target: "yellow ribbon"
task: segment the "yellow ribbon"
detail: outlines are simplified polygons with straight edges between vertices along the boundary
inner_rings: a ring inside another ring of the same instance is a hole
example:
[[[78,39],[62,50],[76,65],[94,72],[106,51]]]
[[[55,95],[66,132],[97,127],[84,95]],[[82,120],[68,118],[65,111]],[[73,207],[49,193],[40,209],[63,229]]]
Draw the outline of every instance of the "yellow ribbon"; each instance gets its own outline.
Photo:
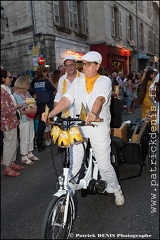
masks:
[[[93,78],[89,78],[85,76],[86,89],[88,93],[89,94],[92,90],[95,82],[100,75],[98,74]]]
[[[62,116],[64,118],[66,118],[71,115],[70,114],[69,108],[67,108],[63,111]],[[64,79],[62,89],[62,93],[65,94],[67,90],[67,83],[66,79]],[[78,70],[77,75],[77,77],[80,77],[80,73]]]

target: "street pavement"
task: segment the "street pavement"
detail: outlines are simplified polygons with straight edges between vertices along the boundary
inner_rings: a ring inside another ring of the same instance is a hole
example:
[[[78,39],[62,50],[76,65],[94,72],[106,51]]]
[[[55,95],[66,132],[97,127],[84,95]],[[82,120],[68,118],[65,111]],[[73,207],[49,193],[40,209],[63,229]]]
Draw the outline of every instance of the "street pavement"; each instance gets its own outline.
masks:
[[[151,171],[151,167],[146,163],[142,173],[139,177],[126,180],[120,182],[125,198],[125,203],[123,207],[117,207],[114,202],[114,198],[113,194],[103,195],[89,195],[83,199],[77,191],[78,203],[78,209],[76,218],[73,227],[70,239],[92,239],[96,238],[104,239],[108,238],[113,239],[135,239],[159,239],[159,197],[157,184],[159,179],[159,165],[155,166],[158,168],[154,172],[154,177]],[[56,177],[51,156],[51,147],[47,147],[43,152],[39,152],[36,148],[34,152],[36,156],[40,157],[40,161],[35,161],[33,165],[27,166],[20,172],[20,176],[14,178],[7,177],[3,175],[4,166],[1,167],[1,239],[40,239],[41,226],[44,214],[49,203],[56,189]],[[124,165],[119,168],[121,176],[125,176],[137,172],[138,166],[132,165]],[[139,110],[132,114],[123,114],[123,121],[129,120],[133,123],[137,122],[141,116],[141,109],[137,109]],[[62,161],[60,153],[57,150],[56,144],[53,148],[53,155],[55,159],[55,164],[58,169],[59,174],[61,171]],[[20,156],[18,156],[18,161],[20,164]]]

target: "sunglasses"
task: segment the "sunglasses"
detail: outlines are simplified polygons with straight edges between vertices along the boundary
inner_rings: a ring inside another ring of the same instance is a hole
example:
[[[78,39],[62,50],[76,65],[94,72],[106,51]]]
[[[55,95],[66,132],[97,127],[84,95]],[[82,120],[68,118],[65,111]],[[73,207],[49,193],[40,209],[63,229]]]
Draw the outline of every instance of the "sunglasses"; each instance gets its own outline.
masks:
[[[82,66],[85,67],[83,66],[87,67],[91,66],[92,63],[97,64],[96,62],[82,62]]]

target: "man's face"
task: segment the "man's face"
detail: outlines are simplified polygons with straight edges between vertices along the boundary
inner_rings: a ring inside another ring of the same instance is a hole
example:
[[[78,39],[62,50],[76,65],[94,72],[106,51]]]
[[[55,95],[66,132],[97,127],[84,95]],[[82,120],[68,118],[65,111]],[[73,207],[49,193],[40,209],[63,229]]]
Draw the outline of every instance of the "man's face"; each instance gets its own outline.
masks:
[[[64,63],[65,71],[70,75],[74,74],[76,71],[76,63],[72,60],[66,60]]]

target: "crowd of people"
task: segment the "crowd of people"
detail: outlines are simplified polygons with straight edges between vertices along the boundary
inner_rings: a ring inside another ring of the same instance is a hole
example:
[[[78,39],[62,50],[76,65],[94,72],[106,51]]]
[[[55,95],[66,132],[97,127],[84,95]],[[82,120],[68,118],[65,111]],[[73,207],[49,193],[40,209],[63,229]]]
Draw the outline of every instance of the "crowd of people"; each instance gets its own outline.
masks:
[[[76,60],[74,56],[67,56],[59,67],[52,72],[44,65],[40,65],[35,73],[34,78],[30,81],[27,77],[23,76],[13,79],[11,72],[1,67],[1,162],[4,166],[4,175],[13,177],[20,175],[19,170],[25,169],[23,165],[16,164],[18,145],[20,146],[21,162],[24,164],[31,165],[40,158],[34,155],[35,146],[40,153],[45,150],[46,146],[51,145],[51,125],[47,124],[46,120],[45,111],[46,105],[49,109],[49,118],[58,115],[65,117],[70,116],[74,116],[80,113],[81,102],[85,105],[88,111],[85,122],[94,121],[98,116],[106,120],[102,123],[98,123],[98,128],[85,127],[80,130],[86,144],[89,138],[95,154],[100,172],[102,177],[107,183],[106,191],[115,195],[115,204],[121,207],[124,203],[124,197],[113,167],[111,163],[110,156],[111,147],[110,130],[111,127],[119,128],[122,123],[122,114],[126,111],[129,115],[142,106],[142,119],[151,111],[151,107],[156,105],[153,112],[156,113],[159,105],[158,97],[154,99],[150,97],[149,91],[156,92],[159,87],[159,75],[158,70],[148,67],[142,72],[131,71],[127,76],[123,76],[123,72],[113,72],[110,76],[108,70],[101,67],[102,57],[98,52],[90,51],[82,57],[82,71],[77,70],[76,65]],[[70,176],[72,177],[79,169],[83,157],[80,145],[75,145],[71,147],[71,153]],[[30,109],[26,103],[29,98],[32,103]]]

